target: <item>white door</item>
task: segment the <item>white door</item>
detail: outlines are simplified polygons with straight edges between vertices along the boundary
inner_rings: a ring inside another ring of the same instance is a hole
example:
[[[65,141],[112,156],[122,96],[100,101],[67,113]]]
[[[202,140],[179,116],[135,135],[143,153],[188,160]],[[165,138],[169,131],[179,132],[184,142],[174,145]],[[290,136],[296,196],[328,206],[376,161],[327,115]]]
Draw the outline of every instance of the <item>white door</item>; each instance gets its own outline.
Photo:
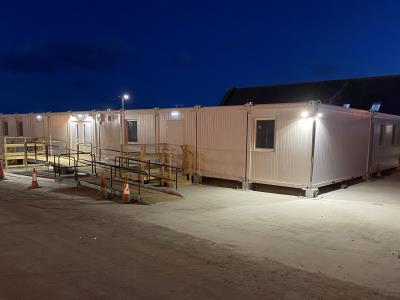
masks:
[[[70,123],[70,148],[74,150],[78,149],[77,148],[77,145],[79,141],[79,129],[78,122],[74,122],[74,121]]]
[[[92,143],[92,123],[89,121],[75,121],[71,122],[71,127],[70,131],[71,135],[71,149],[77,150],[77,146],[79,142],[79,144],[83,144],[85,145],[80,145],[80,151],[90,151],[90,145],[88,145]]]
[[[90,122],[82,122],[81,131],[82,129],[82,136],[81,143],[92,143],[92,123]]]

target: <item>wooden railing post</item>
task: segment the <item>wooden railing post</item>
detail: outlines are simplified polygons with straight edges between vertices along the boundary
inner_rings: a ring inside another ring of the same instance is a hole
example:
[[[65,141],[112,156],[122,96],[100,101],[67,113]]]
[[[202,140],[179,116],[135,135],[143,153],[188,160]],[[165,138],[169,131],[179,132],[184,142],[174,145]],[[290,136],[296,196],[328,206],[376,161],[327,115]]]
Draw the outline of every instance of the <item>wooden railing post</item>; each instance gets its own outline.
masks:
[[[165,153],[161,153],[161,165],[162,163],[161,170],[161,178],[162,176],[161,182],[161,186],[164,186],[165,184],[165,179],[164,181],[165,175]]]
[[[169,180],[168,184],[169,188],[171,186],[172,174],[172,154],[169,154],[168,165],[169,165],[168,172],[168,176]]]

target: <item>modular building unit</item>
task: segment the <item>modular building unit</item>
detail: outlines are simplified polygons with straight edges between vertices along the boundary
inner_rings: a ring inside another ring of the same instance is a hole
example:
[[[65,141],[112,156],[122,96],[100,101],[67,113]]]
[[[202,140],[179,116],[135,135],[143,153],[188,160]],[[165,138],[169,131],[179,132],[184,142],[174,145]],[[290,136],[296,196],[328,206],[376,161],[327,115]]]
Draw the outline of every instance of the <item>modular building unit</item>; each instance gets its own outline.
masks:
[[[178,147],[185,146],[193,155],[193,173],[200,177],[210,177],[241,181],[246,184],[257,183],[307,189],[316,189],[323,186],[398,166],[400,151],[400,117],[396,116],[321,104],[317,102],[303,102],[305,103],[274,104],[187,108],[74,112],[16,115],[1,115],[2,135],[15,136],[19,135],[42,138],[52,142],[64,143],[66,148],[76,149],[78,144],[90,144],[94,151],[134,151],[138,145],[150,145],[167,144]],[[114,152],[108,152],[109,156],[118,155]]]
[[[397,167],[399,164],[400,142],[400,117],[381,113],[375,113],[373,119],[373,130],[371,151],[372,151],[371,157],[370,170],[373,172],[384,170]]]

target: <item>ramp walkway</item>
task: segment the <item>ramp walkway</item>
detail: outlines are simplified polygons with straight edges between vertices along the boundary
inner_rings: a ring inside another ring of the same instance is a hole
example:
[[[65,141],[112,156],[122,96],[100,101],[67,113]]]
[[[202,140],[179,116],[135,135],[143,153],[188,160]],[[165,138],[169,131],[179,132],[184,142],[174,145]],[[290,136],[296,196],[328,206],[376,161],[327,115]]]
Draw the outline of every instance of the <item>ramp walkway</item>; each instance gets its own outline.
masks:
[[[77,150],[55,143],[51,144],[41,141],[28,141],[25,137],[23,143],[19,143],[6,149],[14,149],[12,156],[6,151],[4,158],[10,158],[7,168],[13,168],[13,173],[31,176],[31,167],[36,167],[39,177],[54,178],[58,180],[72,181],[95,188],[99,188],[101,175],[104,175],[108,198],[118,199],[122,193],[125,180],[129,183],[132,201],[150,204],[165,201],[177,200],[182,198],[178,191],[179,186],[191,184],[191,174],[185,174],[183,169],[173,165],[165,163],[165,154],[150,153],[143,161],[144,153],[130,152],[123,152],[111,149],[96,149],[90,144],[78,144]],[[101,155],[101,151],[115,154],[108,157]],[[96,156],[100,152],[100,157]]]

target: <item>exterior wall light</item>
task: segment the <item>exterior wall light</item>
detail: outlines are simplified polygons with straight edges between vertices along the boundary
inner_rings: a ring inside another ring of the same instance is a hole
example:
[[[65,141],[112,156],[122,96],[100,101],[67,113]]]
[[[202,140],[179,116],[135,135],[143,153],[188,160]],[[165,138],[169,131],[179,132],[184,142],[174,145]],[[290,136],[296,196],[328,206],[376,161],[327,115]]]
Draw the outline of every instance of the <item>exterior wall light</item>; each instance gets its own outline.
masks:
[[[173,120],[179,120],[181,116],[181,112],[177,111],[174,111],[170,112],[170,118]]]
[[[172,111],[171,114],[172,117],[178,117],[180,114],[180,112],[178,111]]]
[[[301,114],[302,119],[303,118],[307,118],[309,115],[308,111],[302,111]]]
[[[43,119],[43,116],[41,115],[37,115],[36,118],[39,122],[40,121]]]

